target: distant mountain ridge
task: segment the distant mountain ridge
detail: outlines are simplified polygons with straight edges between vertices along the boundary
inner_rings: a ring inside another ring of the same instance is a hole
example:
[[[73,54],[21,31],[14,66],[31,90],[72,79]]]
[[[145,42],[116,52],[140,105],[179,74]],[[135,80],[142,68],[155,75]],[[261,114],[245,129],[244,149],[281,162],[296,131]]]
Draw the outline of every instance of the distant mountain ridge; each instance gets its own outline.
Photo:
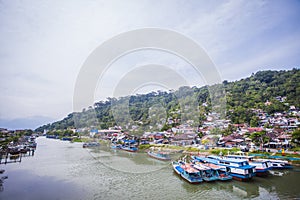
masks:
[[[93,127],[101,129],[116,126],[121,126],[125,129],[129,129],[133,126],[137,127],[138,132],[165,130],[180,124],[180,120],[184,114],[196,124],[201,124],[211,110],[211,101],[208,88],[214,86],[192,87],[184,86],[173,92],[165,92],[159,91],[141,95],[135,95],[118,98],[109,98],[105,101],[98,102],[81,112],[72,113],[62,120],[39,127],[36,131],[73,128]],[[271,114],[278,112],[287,111],[291,105],[300,108],[300,69],[295,68],[291,70],[271,71],[260,71],[246,78],[234,82],[223,81],[222,85],[226,92],[226,96],[222,97],[225,102],[226,99],[226,118],[230,119],[233,123],[247,123],[253,126],[258,122],[252,109],[262,109]],[[181,108],[177,98],[183,95],[186,104],[193,103],[191,99],[196,98],[199,105],[199,113],[194,109],[188,108],[184,108],[186,113],[180,112]],[[126,115],[126,109],[121,101],[128,102],[129,108],[130,122],[122,117]],[[118,109],[112,110],[112,105],[118,105]],[[115,117],[118,116],[117,123]]]
[[[34,116],[30,117],[23,118],[9,119],[1,119],[0,117],[0,127],[3,128],[14,130],[21,129],[34,129],[38,127],[42,124],[44,124],[50,121],[54,121],[54,119],[49,117],[41,116]]]

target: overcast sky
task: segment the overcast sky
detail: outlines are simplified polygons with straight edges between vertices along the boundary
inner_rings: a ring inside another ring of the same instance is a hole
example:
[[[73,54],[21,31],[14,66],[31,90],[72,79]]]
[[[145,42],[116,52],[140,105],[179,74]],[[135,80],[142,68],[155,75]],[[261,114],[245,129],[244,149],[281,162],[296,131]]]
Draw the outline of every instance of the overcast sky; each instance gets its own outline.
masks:
[[[218,70],[222,80],[236,80],[246,77],[259,70],[270,69],[291,69],[300,65],[300,1],[287,0],[261,1],[200,1],[196,0],[184,1],[147,1],[139,0],[117,1],[77,0],[53,1],[36,0],[32,1],[0,0],[0,61],[1,71],[0,88],[1,92],[0,105],[0,127],[13,128],[33,128],[44,123],[61,119],[73,110],[73,96],[76,79],[82,66],[91,52],[105,41],[118,34],[131,30],[148,27],[154,27],[173,30],[187,36],[203,47],[208,55],[215,64]],[[135,53],[125,56],[112,65],[106,78],[113,85],[117,85],[121,78],[116,76],[108,78],[121,72],[120,66],[141,66],[153,63],[174,67],[178,73],[189,75],[190,67],[186,62],[162,52],[152,51],[144,51]],[[109,84],[105,85],[106,90],[95,91],[95,101],[111,95],[108,91],[112,90]],[[190,84],[198,85],[206,81],[197,81]]]

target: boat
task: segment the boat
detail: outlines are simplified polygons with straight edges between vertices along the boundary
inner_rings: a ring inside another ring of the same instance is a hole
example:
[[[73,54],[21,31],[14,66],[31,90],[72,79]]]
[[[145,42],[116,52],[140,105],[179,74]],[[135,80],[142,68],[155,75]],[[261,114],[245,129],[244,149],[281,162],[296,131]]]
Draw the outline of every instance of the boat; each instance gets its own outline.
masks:
[[[122,145],[120,144],[112,143],[110,147],[113,149],[120,149]]]
[[[284,172],[280,170],[281,171],[273,170],[268,171],[271,173],[269,174],[272,174],[274,176],[283,176],[285,173]]]
[[[35,142],[30,142],[28,145],[29,148],[36,148],[37,147],[37,143]]]
[[[226,155],[225,157],[227,158],[241,160],[247,160],[250,166],[255,166],[256,174],[258,176],[262,176],[260,177],[267,176],[269,174],[269,170],[273,167],[271,167],[271,163],[267,161],[260,160],[256,160],[255,161],[254,156],[242,155]]]
[[[122,145],[121,145],[120,149],[123,150],[130,152],[135,152],[139,149],[136,147],[136,140],[124,140]]]
[[[90,143],[85,143],[83,144],[83,148],[92,147],[96,147],[100,146],[100,143],[96,142],[88,142]]]
[[[255,172],[255,167],[250,165],[249,164],[247,160],[241,160],[226,158],[222,158],[217,156],[213,156],[203,157],[194,156],[194,159],[201,162],[207,163],[211,163],[216,165],[228,167],[229,172],[233,179],[235,179],[241,181],[246,181],[252,179],[252,177],[256,175]]]
[[[20,153],[20,149],[16,146],[12,146],[8,147],[8,153],[12,155],[19,155]]]
[[[218,175],[215,170],[213,170],[209,167],[204,165],[199,162],[195,162],[192,166],[196,169],[200,171],[200,173],[204,181],[209,182],[215,181],[218,180]]]
[[[212,163],[202,163],[195,161],[194,161],[196,165],[202,164],[203,165],[210,168],[213,172],[217,178],[217,179],[221,181],[225,181],[232,180],[232,176],[230,175],[228,171],[229,171],[228,167],[217,165],[216,165]]]
[[[72,141],[72,138],[70,137],[62,137],[61,140],[66,141]]]
[[[139,149],[137,147],[130,145],[124,145],[119,148],[122,150],[124,150],[130,152],[135,152]]]
[[[292,169],[293,167],[288,161],[284,160],[268,159],[257,159],[255,160],[265,161],[269,163],[271,169]]]
[[[169,154],[165,152],[160,152],[148,151],[147,153],[150,157],[160,160],[166,161],[171,160],[171,158]]]
[[[185,164],[185,163],[181,161],[175,162],[177,161],[173,161],[172,164],[174,171],[182,178],[188,182],[192,184],[198,184],[202,182],[203,182],[202,176],[201,176],[200,172],[189,164]]]

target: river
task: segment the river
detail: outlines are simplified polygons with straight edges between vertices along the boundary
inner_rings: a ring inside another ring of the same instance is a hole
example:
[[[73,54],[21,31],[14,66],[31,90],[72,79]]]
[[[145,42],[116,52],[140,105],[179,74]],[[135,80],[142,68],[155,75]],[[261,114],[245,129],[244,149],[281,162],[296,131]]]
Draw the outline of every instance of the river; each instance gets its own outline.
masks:
[[[300,199],[300,168],[296,167],[292,170],[282,171],[283,176],[270,176],[266,178],[262,178],[256,177],[249,182],[243,182],[235,181],[225,182],[203,183],[199,185],[191,185],[180,178],[173,172],[170,162],[159,161],[149,157],[144,153],[131,153],[123,151],[113,150],[104,144],[98,149],[88,149],[82,148],[82,143],[73,143],[39,137],[37,140],[38,146],[34,156],[23,158],[21,163],[1,164],[0,169],[6,169],[5,173],[8,177],[4,182],[0,192],[0,199],[11,200],[22,200],[83,199],[166,199],[274,199]]]

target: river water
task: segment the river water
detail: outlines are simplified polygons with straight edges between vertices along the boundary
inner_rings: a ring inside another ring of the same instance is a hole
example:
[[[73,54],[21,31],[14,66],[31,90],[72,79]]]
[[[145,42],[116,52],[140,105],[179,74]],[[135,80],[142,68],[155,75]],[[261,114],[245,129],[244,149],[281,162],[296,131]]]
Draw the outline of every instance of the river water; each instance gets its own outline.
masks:
[[[81,143],[72,143],[40,137],[37,140],[38,146],[34,156],[23,158],[21,163],[1,164],[0,169],[6,169],[5,173],[8,177],[4,182],[0,192],[0,199],[11,200],[19,200],[86,199],[179,199],[293,199],[300,199],[300,168],[294,168],[293,170],[281,171],[281,176],[270,176],[266,178],[262,178],[256,177],[249,182],[241,182],[235,181],[225,182],[203,183],[199,185],[192,185],[179,178],[173,171],[170,162],[166,162],[153,159],[149,157],[144,153],[132,153],[110,149],[106,144],[97,149],[83,149]]]

